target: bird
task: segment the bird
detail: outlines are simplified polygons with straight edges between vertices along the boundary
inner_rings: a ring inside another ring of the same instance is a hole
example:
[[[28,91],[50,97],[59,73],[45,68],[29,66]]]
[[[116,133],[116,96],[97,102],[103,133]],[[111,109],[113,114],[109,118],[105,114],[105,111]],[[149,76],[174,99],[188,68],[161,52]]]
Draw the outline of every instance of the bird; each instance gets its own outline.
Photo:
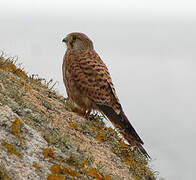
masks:
[[[96,110],[100,112],[110,120],[113,125],[120,133],[126,139],[130,146],[136,147],[141,154],[143,154],[146,158],[150,158],[143,146],[143,142],[131,124],[124,112],[121,105],[118,97],[115,90],[109,71],[105,64],[95,50],[92,40],[88,36],[83,33],[79,32],[72,32],[67,35],[62,41],[67,46],[66,51],[63,58],[62,71],[63,75],[63,79],[67,93],[68,97],[73,103],[81,112],[90,114],[91,110]]]

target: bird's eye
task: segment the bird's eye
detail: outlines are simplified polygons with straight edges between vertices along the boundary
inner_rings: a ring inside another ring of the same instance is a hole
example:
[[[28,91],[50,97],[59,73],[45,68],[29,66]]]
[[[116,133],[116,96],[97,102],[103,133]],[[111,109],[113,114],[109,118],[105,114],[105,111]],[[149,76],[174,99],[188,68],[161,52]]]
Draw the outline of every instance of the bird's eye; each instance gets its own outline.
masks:
[[[73,41],[74,41],[78,38],[75,36],[72,37]]]

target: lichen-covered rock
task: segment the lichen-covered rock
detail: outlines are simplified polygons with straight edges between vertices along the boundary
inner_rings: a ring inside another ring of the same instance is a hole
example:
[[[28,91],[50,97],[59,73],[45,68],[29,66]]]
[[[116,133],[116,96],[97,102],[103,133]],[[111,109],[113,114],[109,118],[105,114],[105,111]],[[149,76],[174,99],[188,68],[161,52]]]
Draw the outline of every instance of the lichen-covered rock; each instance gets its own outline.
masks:
[[[6,176],[2,174],[0,177],[3,179],[22,179],[26,180],[27,179],[46,179],[50,171],[51,162],[47,159],[45,159],[42,153],[43,149],[49,148],[47,142],[34,130],[28,126],[22,121],[18,115],[14,113],[9,107],[5,106],[0,106],[0,175],[6,168]]]
[[[148,161],[130,146],[125,143],[114,129],[110,127],[106,127],[102,117],[98,115],[93,115],[87,118],[81,117],[72,111],[69,101],[47,86],[51,85],[37,76],[29,76],[22,70],[15,65],[13,59],[6,59],[0,55],[0,180],[24,180],[28,179],[33,180],[65,180],[78,179],[91,180],[95,179],[100,180],[155,180],[154,174],[148,166]]]

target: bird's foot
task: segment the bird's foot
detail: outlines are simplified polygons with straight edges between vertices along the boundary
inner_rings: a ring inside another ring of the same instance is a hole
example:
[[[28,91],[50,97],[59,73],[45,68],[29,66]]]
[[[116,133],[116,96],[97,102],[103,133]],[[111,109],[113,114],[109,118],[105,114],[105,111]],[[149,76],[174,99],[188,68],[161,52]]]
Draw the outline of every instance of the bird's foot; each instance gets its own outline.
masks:
[[[91,113],[90,111],[88,115],[88,111],[86,116],[89,120],[93,120],[96,119],[98,117],[98,114],[97,113]],[[90,114],[91,113],[91,114]]]
[[[85,116],[86,118],[90,117],[91,111],[92,110],[87,110]]]

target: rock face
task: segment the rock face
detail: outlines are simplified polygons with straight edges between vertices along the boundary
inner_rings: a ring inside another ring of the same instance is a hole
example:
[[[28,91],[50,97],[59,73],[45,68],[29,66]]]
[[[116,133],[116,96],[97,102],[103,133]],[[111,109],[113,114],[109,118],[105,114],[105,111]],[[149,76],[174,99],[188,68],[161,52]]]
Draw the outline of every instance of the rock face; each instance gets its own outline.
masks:
[[[118,135],[116,131],[110,127],[106,127],[102,117],[98,115],[93,115],[87,118],[82,117],[71,111],[71,107],[69,101],[50,88],[50,84],[35,75],[29,76],[14,64],[12,59],[6,59],[0,56],[0,180],[24,180],[28,179],[33,180],[50,180],[89,179],[108,180],[112,179],[116,180],[149,179],[155,179],[153,172],[148,167],[148,161],[136,151],[128,146]]]
[[[28,126],[22,121],[18,115],[14,113],[8,106],[0,106],[0,140],[1,144],[0,153],[0,172],[2,169],[6,169],[7,173],[1,177],[6,179],[6,175],[12,179],[46,179],[48,174],[50,173],[50,168],[51,164],[48,159],[44,159],[42,153],[44,149],[48,148],[47,142],[34,130]]]

